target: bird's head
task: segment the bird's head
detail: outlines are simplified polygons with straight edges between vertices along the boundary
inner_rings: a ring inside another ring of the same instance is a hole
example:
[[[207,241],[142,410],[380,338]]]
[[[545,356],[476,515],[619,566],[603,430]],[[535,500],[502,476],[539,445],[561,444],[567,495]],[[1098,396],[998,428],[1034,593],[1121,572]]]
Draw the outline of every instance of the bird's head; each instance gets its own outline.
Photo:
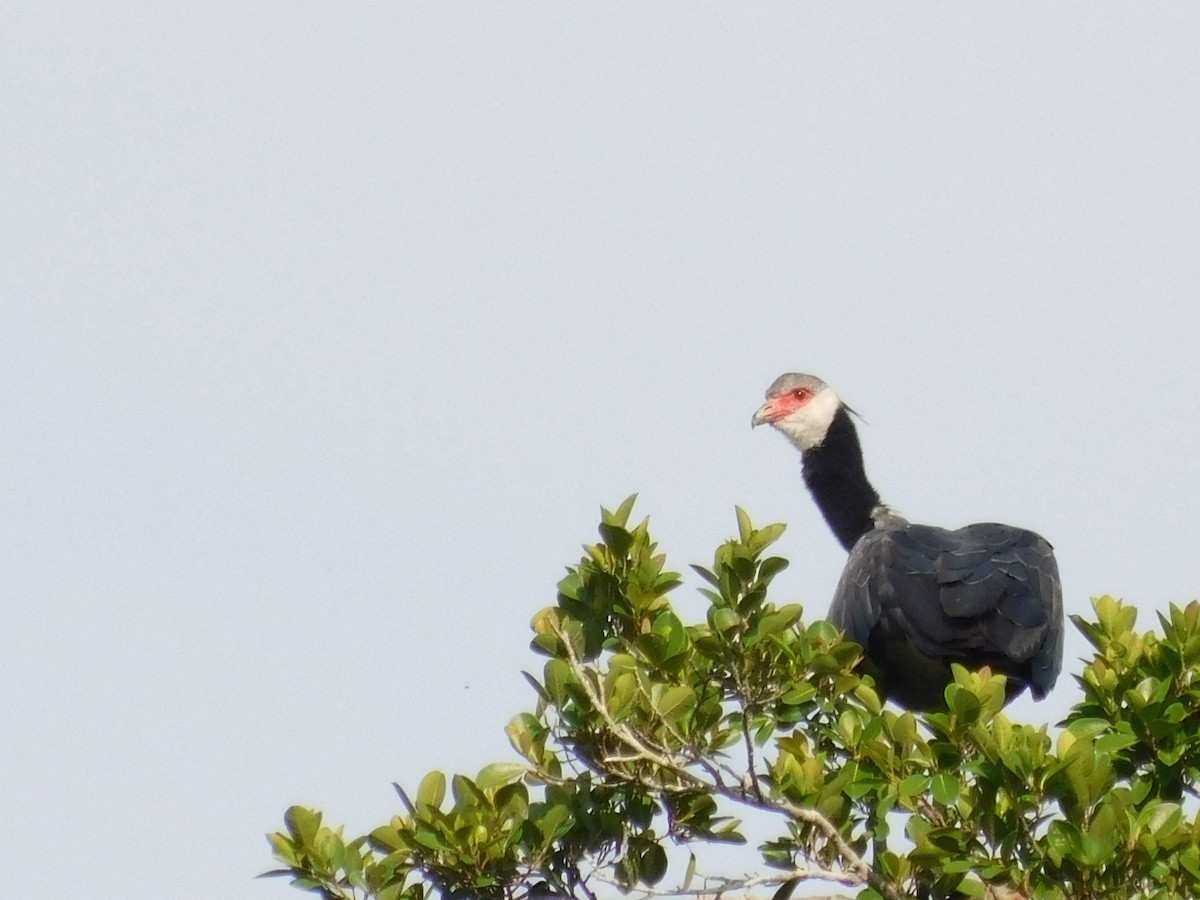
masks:
[[[821,444],[836,414],[843,404],[834,390],[816,376],[798,373],[787,373],[777,378],[767,390],[765,403],[757,410],[752,419],[752,426],[768,423],[781,432],[803,452],[811,450]]]

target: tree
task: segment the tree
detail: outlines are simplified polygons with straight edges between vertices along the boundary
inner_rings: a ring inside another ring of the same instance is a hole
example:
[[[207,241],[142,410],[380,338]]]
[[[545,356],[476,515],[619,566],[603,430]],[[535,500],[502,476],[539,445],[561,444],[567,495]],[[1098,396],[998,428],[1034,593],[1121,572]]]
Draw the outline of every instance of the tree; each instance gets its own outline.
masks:
[[[315,811],[293,806],[270,841],[284,868],[272,871],[331,900],[424,900],[428,897],[510,900],[554,896],[595,900],[598,892],[670,896],[772,896],[785,900],[800,883],[821,882],[838,897],[1149,898],[1200,897],[1200,816],[1194,813],[1200,758],[1200,602],[1160,615],[1161,633],[1135,633],[1136,610],[1106,596],[1094,601],[1095,621],[1072,618],[1096,650],[1078,678],[1084,695],[1057,732],[1011,721],[1003,711],[1004,678],[957,668],[942,712],[916,715],[885,706],[857,665],[862,652],[823,620],[804,625],[800,606],[769,601],[769,584],[788,562],[766,554],[785,526],[758,528],[738,509],[738,536],[719,547],[711,567],[693,567],[706,584],[707,621],[685,625],[667,599],[680,582],[651,538],[647,520],[631,527],[632,496],[614,511],[601,510],[600,538],[559,583],[557,604],[533,618],[533,650],[547,657],[540,679],[527,675],[537,697],[536,709],[513,717],[506,731],[522,761],[489,764],[474,777],[446,777],[430,772],[411,796],[396,785],[404,811],[366,835],[349,840]],[[697,876],[697,855],[713,842],[745,843],[739,817],[748,815],[774,828],[748,861],[759,874],[739,877]],[[671,844],[688,865],[667,879]]]

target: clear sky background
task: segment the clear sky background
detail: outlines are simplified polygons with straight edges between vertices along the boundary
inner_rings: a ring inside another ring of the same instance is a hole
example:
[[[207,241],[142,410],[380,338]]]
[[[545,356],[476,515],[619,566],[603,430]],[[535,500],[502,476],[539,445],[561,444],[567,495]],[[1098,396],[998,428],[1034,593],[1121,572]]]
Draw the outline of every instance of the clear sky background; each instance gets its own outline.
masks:
[[[994,519],[1039,529],[1057,546],[1069,612],[1108,591],[1151,611],[1199,595],[1196,512],[1200,505],[1197,337],[1200,322],[1200,8],[1193,5],[503,4],[138,3],[70,4],[8,0],[0,10],[0,828],[9,888],[43,898],[288,898],[284,882],[251,880],[273,863],[263,836],[295,801],[320,807],[357,834],[398,809],[390,781],[412,785],[431,767],[469,772],[511,755],[502,726],[534,701],[519,671],[538,667],[527,624],[594,530],[598,508],[634,492],[676,568],[709,560],[741,504],[760,522],[788,521],[777,598],[822,615],[845,558],[803,491],[796,452],[778,435],[748,427],[768,383],[788,369],[820,374],[862,413],[868,469],[884,498],[914,520],[951,526]],[[1014,706],[1014,716],[1055,722],[1079,695],[1069,673],[1046,703]],[[676,598],[689,618],[702,614],[693,576]],[[1077,673],[1085,645],[1071,630],[1065,670]]]

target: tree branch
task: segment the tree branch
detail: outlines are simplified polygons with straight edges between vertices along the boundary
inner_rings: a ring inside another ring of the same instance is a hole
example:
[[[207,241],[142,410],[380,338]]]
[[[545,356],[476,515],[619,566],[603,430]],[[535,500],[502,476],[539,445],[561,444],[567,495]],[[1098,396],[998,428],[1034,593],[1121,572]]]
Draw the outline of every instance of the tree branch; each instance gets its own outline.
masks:
[[[748,710],[743,704],[742,711],[743,735],[746,751],[749,780],[754,795],[760,801],[764,800],[756,771],[756,757],[753,744],[753,740],[750,734],[750,723]],[[742,690],[739,685],[739,692]]]
[[[821,880],[837,882],[853,887],[862,884],[856,875],[847,872],[818,868],[798,868],[790,871],[741,879],[729,879],[721,877],[706,878],[706,886],[699,888],[662,888],[640,887],[633,891],[645,897],[692,897],[721,898],[728,894],[747,893],[757,887],[777,887],[790,881]],[[845,895],[825,895],[817,897],[806,897],[805,900],[853,900]],[[598,880],[620,887],[624,887],[619,881],[602,873],[595,873]]]
[[[782,814],[814,826],[836,850],[849,869],[842,871],[815,869],[796,870],[810,872],[829,872],[833,877],[828,879],[851,885],[868,884],[889,900],[904,900],[903,895],[890,883],[877,874],[851,846],[832,822],[818,811],[796,805],[785,799],[765,798],[755,782],[753,792],[734,788],[721,782],[713,783],[701,778],[687,768],[689,760],[683,760],[663,748],[653,748],[629,727],[617,721],[591,682],[588,671],[581,662],[568,637],[561,628],[556,627],[555,632],[565,648],[567,660],[589,701],[600,715],[609,731],[644,760],[670,771],[682,780],[738,803]],[[643,783],[646,787],[661,791],[661,786]],[[628,757],[613,757],[614,761],[627,761]],[[784,878],[773,883],[778,884],[791,879]]]

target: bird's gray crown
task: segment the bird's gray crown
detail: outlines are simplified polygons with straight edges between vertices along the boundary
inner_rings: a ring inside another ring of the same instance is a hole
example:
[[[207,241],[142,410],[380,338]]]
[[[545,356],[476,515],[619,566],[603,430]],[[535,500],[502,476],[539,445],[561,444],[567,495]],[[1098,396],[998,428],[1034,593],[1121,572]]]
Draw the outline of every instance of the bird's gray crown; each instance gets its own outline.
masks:
[[[821,379],[813,375],[801,373],[785,373],[776,379],[767,390],[765,396],[769,398],[790,392],[797,389],[804,388],[816,393],[827,387],[826,383]]]

